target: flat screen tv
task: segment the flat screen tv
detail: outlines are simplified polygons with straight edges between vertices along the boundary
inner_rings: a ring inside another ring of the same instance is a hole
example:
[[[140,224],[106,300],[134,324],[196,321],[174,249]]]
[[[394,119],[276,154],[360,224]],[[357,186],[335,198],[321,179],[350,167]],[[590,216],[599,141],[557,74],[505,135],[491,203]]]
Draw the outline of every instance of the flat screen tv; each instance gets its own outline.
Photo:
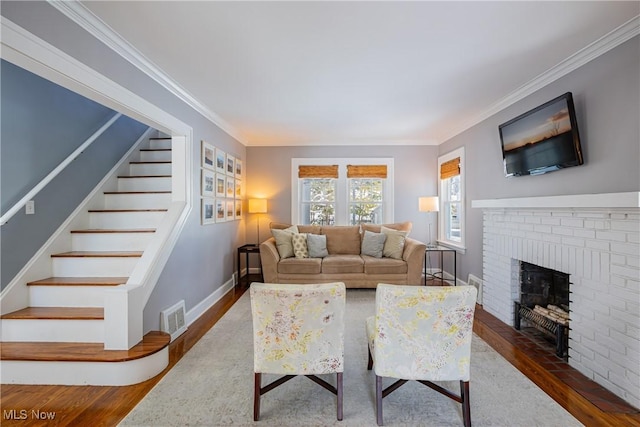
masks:
[[[583,164],[583,159],[574,106],[571,91],[562,95],[499,126],[499,130],[502,148],[504,169],[506,176],[536,175]]]

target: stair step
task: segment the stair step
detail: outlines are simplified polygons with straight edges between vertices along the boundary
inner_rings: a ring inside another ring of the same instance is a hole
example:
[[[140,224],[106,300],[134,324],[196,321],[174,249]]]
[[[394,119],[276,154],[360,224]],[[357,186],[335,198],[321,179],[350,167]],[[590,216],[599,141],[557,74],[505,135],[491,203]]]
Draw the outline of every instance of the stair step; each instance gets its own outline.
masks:
[[[2,319],[18,319],[22,320],[29,319],[81,320],[104,320],[104,312],[103,308],[93,307],[28,307],[1,316]]]
[[[171,202],[172,195],[170,191],[136,192],[131,191],[123,192],[114,191],[112,192],[105,192],[105,200],[104,209],[161,209],[168,208]]]
[[[172,155],[172,150],[169,148],[161,148],[159,149],[140,149],[140,161],[171,161]]]
[[[157,230],[153,229],[84,229],[82,230],[72,230],[71,233],[82,234],[96,234],[125,233],[153,233]]]
[[[143,253],[142,251],[70,251],[68,252],[53,254],[52,253],[51,257],[56,258],[118,258],[137,257],[141,257]]]
[[[124,249],[128,251],[144,251],[154,235],[156,229],[85,229],[83,230],[72,230],[71,235],[72,249],[75,251],[120,251]]]
[[[160,224],[164,215],[168,209],[105,209],[101,210],[89,210],[89,229],[130,229],[134,228],[139,229],[151,228],[152,227],[157,228]]]
[[[130,174],[135,176],[148,175],[171,175],[172,171],[172,161],[152,161],[150,162],[129,162],[129,170]]]
[[[164,332],[152,331],[146,334],[140,343],[128,350],[105,350],[103,344],[97,343],[22,342],[3,342],[0,348],[0,360],[45,361],[88,362],[121,362],[139,359],[155,353],[166,347],[170,342],[170,335]]]
[[[116,286],[127,283],[129,277],[51,277],[27,283],[27,286]]]
[[[172,183],[171,175],[154,175],[150,176],[118,176],[118,191],[170,191]]]

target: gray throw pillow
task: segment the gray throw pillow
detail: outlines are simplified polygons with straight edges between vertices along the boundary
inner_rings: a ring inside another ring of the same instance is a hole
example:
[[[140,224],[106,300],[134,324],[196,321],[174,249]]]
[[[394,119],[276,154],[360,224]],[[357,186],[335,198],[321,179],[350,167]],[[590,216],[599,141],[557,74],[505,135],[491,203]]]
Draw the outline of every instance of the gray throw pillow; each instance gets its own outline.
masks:
[[[309,255],[310,258],[323,258],[328,256],[328,252],[326,244],[326,235],[308,234],[307,237],[307,243]]]
[[[365,231],[361,246],[361,254],[370,256],[378,258],[382,258],[384,245],[387,237],[386,234],[379,233],[375,233],[370,231]]]

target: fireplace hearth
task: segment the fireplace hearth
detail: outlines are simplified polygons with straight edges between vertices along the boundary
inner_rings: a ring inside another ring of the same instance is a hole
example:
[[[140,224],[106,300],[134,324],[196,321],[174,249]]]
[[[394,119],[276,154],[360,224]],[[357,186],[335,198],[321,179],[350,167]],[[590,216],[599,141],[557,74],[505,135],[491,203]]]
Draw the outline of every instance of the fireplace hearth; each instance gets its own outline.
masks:
[[[520,261],[520,299],[515,301],[514,320],[514,326],[518,331],[523,327],[532,327],[542,332],[555,341],[556,355],[561,358],[568,358],[569,314],[569,305],[570,283],[568,274]]]

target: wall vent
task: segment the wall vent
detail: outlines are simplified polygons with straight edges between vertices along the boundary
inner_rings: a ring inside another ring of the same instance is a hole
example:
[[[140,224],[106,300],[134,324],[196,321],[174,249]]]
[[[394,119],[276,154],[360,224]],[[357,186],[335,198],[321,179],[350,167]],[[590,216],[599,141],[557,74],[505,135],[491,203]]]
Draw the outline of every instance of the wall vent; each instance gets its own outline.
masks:
[[[187,328],[185,318],[185,303],[183,299],[177,303],[161,312],[161,330],[170,334],[172,341],[188,329]]]
[[[477,303],[481,305],[482,305],[482,295],[483,281],[479,278],[471,274],[469,274],[468,279],[468,285],[476,287],[477,291]]]

